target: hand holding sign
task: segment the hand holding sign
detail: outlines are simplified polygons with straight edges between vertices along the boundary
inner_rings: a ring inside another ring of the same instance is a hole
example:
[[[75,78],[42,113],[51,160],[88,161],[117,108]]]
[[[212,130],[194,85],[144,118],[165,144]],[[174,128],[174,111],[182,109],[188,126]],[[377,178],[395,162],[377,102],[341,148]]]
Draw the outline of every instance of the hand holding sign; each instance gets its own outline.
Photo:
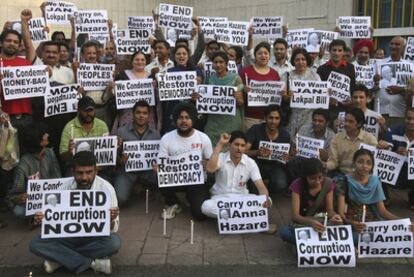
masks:
[[[335,214],[330,220],[331,223],[335,225],[342,225],[343,223],[343,221],[341,217],[337,214]]]
[[[319,233],[323,233],[325,231],[325,227],[322,223],[317,220],[313,220],[312,224],[312,228],[317,232]]]
[[[356,221],[352,222],[351,224],[354,230],[355,229],[358,233],[362,233],[366,228],[366,225],[364,223]]]

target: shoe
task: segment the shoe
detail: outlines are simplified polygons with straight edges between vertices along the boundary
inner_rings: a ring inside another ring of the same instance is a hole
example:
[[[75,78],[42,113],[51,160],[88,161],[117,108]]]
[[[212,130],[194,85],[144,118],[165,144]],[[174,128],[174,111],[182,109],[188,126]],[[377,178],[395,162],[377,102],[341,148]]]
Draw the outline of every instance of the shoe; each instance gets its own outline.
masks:
[[[109,258],[105,258],[103,259],[95,259],[91,264],[91,268],[96,272],[94,273],[99,272],[103,273],[108,274],[108,275],[112,273],[112,268],[111,261]]]
[[[44,269],[46,273],[52,273],[56,271],[57,269],[61,267],[61,264],[54,262],[50,260],[45,260],[43,264]]]
[[[165,217],[167,219],[171,219],[175,218],[176,214],[180,213],[182,210],[181,206],[179,204],[175,204],[171,206],[166,206],[165,209],[166,210]],[[164,212],[162,212],[161,217],[162,218],[164,218]]]

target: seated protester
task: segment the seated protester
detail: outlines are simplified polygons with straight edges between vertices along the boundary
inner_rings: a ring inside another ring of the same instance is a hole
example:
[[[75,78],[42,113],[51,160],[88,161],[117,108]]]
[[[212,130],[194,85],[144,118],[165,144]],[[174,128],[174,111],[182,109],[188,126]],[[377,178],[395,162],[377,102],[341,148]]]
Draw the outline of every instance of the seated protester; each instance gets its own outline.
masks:
[[[14,215],[19,218],[25,218],[27,194],[27,184],[29,179],[46,179],[61,178],[61,173],[58,161],[53,150],[53,149],[47,147],[49,143],[48,139],[49,135],[46,131],[46,126],[41,123],[33,122],[22,130],[21,143],[24,147],[24,154],[22,155],[18,164],[14,170],[13,186],[9,192],[9,198],[14,205],[13,210]],[[33,224],[32,227],[36,227]]]
[[[292,206],[292,223],[289,225],[283,226],[280,231],[280,235],[283,240],[293,244],[296,242],[295,233],[295,228],[310,226],[317,232],[321,233],[325,231],[325,227],[323,223],[325,218],[325,214],[326,212],[331,223],[336,224],[342,224],[342,219],[334,210],[334,206],[333,201],[334,197],[335,183],[332,179],[324,176],[324,171],[323,166],[320,160],[316,158],[310,158],[304,160],[301,167],[301,177],[294,180],[290,187],[292,192],[292,196],[291,200]]]
[[[267,199],[263,206],[267,207],[271,207],[271,200],[268,194],[268,191],[261,178],[260,172],[258,167],[254,160],[250,158],[244,153],[246,149],[246,136],[240,131],[235,131],[230,134],[226,133],[221,134],[220,138],[207,164],[207,172],[215,174],[215,183],[210,191],[211,195],[211,199],[204,201],[201,207],[203,214],[210,217],[217,218],[218,212],[217,203],[217,199],[222,198],[228,198],[240,196],[250,196],[249,192],[247,188],[247,182],[252,179],[260,195],[266,195]],[[227,152],[222,153],[223,148],[229,143]]]
[[[175,156],[192,151],[197,150],[201,151],[203,160],[208,160],[213,152],[211,142],[206,134],[193,128],[193,124],[197,119],[197,113],[195,108],[191,103],[183,102],[177,105],[172,115],[176,126],[176,129],[165,134],[161,139],[158,157]],[[201,211],[201,206],[204,201],[209,198],[208,187],[204,184],[199,184],[195,185],[188,185],[181,187],[174,187],[162,188],[161,191],[165,198],[166,219],[173,219],[177,213],[181,212],[181,207],[176,192],[180,190],[186,192],[186,197],[190,204],[191,213],[193,218],[197,220],[202,220],[206,218]]]
[[[365,122],[364,112],[358,108],[351,108],[346,111],[344,127],[345,130],[336,134],[332,140],[328,153],[329,158],[325,166],[332,176],[348,174],[352,171],[352,158],[354,154],[359,148],[361,143],[363,143],[374,146],[378,145],[377,139],[372,134],[368,133],[362,129]]]
[[[280,107],[275,105],[266,106],[264,113],[264,123],[254,125],[248,130],[246,135],[247,139],[247,146],[246,144],[247,155],[255,159],[259,167],[261,174],[266,185],[271,193],[285,189],[288,185],[287,174],[287,169],[285,165],[277,161],[262,159],[257,158],[260,157],[267,157],[271,154],[271,150],[267,148],[259,148],[260,141],[263,141],[275,143],[290,143],[290,134],[280,125],[282,120]],[[285,157],[286,162],[290,157]]]
[[[97,190],[110,192],[110,214],[111,232],[109,236],[87,237],[77,237],[59,238],[43,239],[39,236],[32,239],[30,243],[30,252],[45,259],[43,266],[46,273],[52,273],[62,266],[77,274],[91,268],[97,272],[102,272],[106,274],[111,274],[112,270],[110,256],[118,252],[121,246],[120,236],[116,233],[119,227],[119,211],[118,204],[115,192],[111,184],[98,176],[96,162],[94,155],[90,152],[86,151],[78,152],[73,158],[72,163],[73,180],[61,186],[59,190]],[[40,212],[35,214],[35,219],[39,224],[45,216]]]
[[[131,111],[133,117],[133,121],[121,127],[117,131],[118,141],[118,145],[122,147],[123,142],[128,141],[160,140],[159,132],[149,126],[151,108],[146,100],[137,101]],[[157,185],[157,175],[153,170],[133,172],[125,172],[125,164],[128,158],[125,153],[122,153],[119,167],[116,172],[114,182],[114,186],[120,207],[129,200],[132,189],[137,182],[150,188],[155,189]]]
[[[368,88],[365,85],[357,83],[355,87],[354,91],[351,92],[351,102],[352,106],[360,109],[364,112],[365,118],[365,123],[362,129],[372,134],[376,137],[378,141],[384,138],[386,134],[387,130],[385,119],[382,115],[372,110],[368,109],[367,105],[370,97],[370,93]]]
[[[354,239],[354,243],[357,244],[358,234],[366,229],[365,225],[362,221],[363,206],[366,205],[366,216],[365,221],[391,220],[400,219],[398,217],[387,210],[384,204],[385,197],[382,189],[381,182],[378,176],[371,174],[374,166],[374,158],[371,152],[365,149],[358,149],[353,156],[353,171],[344,176],[341,180],[338,181],[337,192],[338,196],[337,201],[339,214],[342,218],[345,224],[352,225]],[[414,230],[413,226],[411,224],[411,230]]]

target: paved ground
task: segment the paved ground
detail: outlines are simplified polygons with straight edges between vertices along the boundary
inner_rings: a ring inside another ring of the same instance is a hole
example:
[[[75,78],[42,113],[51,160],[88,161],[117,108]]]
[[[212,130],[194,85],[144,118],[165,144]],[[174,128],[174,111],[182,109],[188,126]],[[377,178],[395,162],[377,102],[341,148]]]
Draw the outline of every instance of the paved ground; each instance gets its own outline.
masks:
[[[218,235],[216,221],[195,222],[195,231],[194,244],[190,244],[190,217],[188,208],[175,218],[167,223],[167,236],[162,236],[162,221],[159,216],[162,209],[162,198],[157,194],[150,202],[150,214],[145,214],[144,198],[138,195],[130,205],[121,209],[121,226],[119,231],[123,244],[119,253],[111,259],[115,267],[116,276],[153,276],[170,275],[174,276],[207,275],[228,275],[232,276],[242,268],[244,273],[265,276],[271,273],[273,269],[280,269],[280,273],[295,271],[295,275],[299,272],[296,268],[296,261],[293,247],[285,243],[276,235],[259,234],[239,235]],[[0,217],[8,222],[9,226],[4,229],[0,229],[0,276],[28,276],[29,271],[33,271],[33,276],[42,276],[40,267],[41,259],[31,254],[28,250],[28,243],[40,230],[28,231],[27,225],[15,221],[10,213],[3,213]],[[404,270],[414,263],[414,259],[368,259],[358,261],[357,272],[361,273],[371,267],[378,269],[378,264],[385,270],[380,273],[390,272],[395,273],[389,266],[399,264],[399,269],[395,268],[393,270]],[[290,200],[286,195],[273,196],[274,204],[270,212],[270,222],[280,225],[287,223],[290,219]],[[402,217],[413,217],[411,212],[407,208],[406,192],[391,190],[391,210]],[[61,276],[70,276],[61,270]],[[139,274],[134,269],[138,266]]]

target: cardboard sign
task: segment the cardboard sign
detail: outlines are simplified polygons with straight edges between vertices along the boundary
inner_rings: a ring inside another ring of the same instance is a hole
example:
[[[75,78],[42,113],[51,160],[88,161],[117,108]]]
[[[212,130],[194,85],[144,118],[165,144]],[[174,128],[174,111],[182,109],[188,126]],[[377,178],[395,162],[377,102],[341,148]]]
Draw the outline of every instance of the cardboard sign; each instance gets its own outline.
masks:
[[[201,28],[204,34],[204,38],[207,39],[215,39],[215,30],[217,26],[217,23],[223,22],[227,22],[228,21],[227,17],[214,17],[198,16]]]
[[[339,112],[338,115],[338,128],[337,133],[338,133],[344,130],[345,119],[346,113],[347,112]]]
[[[117,49],[117,55],[130,55],[136,52],[141,51],[145,54],[149,54],[151,51],[151,47],[148,39],[151,34],[151,31],[147,29],[126,29],[122,30],[118,30],[117,33],[116,45]]]
[[[306,48],[307,44],[308,37],[308,33],[314,30],[313,28],[309,28],[305,29],[290,29],[288,32],[286,40],[287,40],[289,48],[296,48],[294,47]]]
[[[360,234],[358,238],[358,244],[359,258],[413,258],[413,234],[410,230],[409,226],[412,222],[408,219],[393,220],[370,222],[365,222],[366,228],[363,233]]]
[[[5,67],[1,68],[3,76],[1,82],[3,90],[4,99],[7,100],[20,99],[24,98],[41,97],[45,95],[49,88],[49,76],[46,70],[44,65],[38,65],[36,66],[10,67]]]
[[[260,156],[256,157],[260,159],[272,160],[280,162],[284,164],[287,162],[284,160],[284,156],[289,154],[290,147],[290,143],[276,143],[265,141],[260,141],[259,144],[259,149],[262,148],[266,148],[271,150],[271,151],[270,155],[266,157]]]
[[[123,143],[123,152],[127,155],[128,159],[125,165],[125,171],[129,172],[151,170],[156,163],[160,145],[160,140],[148,140],[146,141],[127,141]]]
[[[291,80],[290,83],[291,83],[290,88],[293,92],[293,97],[291,98],[290,107],[294,108],[315,109],[319,108],[328,109],[329,107],[329,95],[328,91],[330,87],[328,82],[318,81],[305,81]]]
[[[371,38],[371,33],[370,29],[371,25],[371,16],[342,16],[337,19],[337,26],[341,29],[340,36],[346,38],[351,38],[355,39],[360,38]]]
[[[331,72],[328,78],[328,82],[330,83],[332,89],[332,93],[331,97],[339,101],[340,102],[344,102],[350,99],[350,81],[351,81],[349,77],[343,74],[332,71]]]
[[[45,11],[45,16],[47,24],[65,25],[69,25],[70,23],[70,19],[77,11],[77,7],[73,3],[61,1],[48,1],[46,2]]]
[[[155,31],[155,25],[153,17],[149,16],[128,16],[128,21],[127,23],[128,29],[143,29]]]
[[[237,90],[237,87],[226,86],[204,85],[199,85],[198,90],[200,97],[197,99],[196,106],[198,113],[205,114],[213,114],[232,115],[236,115],[236,99],[234,94]]]
[[[414,180],[414,148],[408,148],[408,180]]]
[[[235,21],[226,21],[228,22],[217,23],[216,32],[216,36],[217,42],[222,43],[233,45],[247,46],[248,40],[248,34],[249,22]]]
[[[355,267],[356,262],[351,225],[345,225],[341,226],[327,226],[324,235],[315,231],[311,227],[299,228],[295,228],[296,243],[298,259],[298,267]]]
[[[333,40],[338,38],[339,33],[335,32],[319,30],[320,38],[320,48],[326,50],[324,51],[328,51],[329,47],[329,45]]]
[[[204,73],[206,81],[207,80],[209,80],[210,76],[216,73],[213,67],[213,63],[210,61],[205,61],[203,65],[204,69]],[[238,70],[236,62],[234,61],[229,60],[228,62],[227,69],[229,73],[231,72],[237,74],[238,74]]]
[[[97,166],[103,166],[116,165],[117,149],[117,136],[107,136],[105,137],[78,138],[74,138],[74,142],[75,146],[74,151],[75,153],[83,151],[89,151],[94,153],[96,160]]]
[[[81,87],[83,87],[85,91],[105,90],[108,85],[113,79],[113,73],[115,69],[115,64],[97,64],[81,63],[77,72],[78,76],[78,81]]]
[[[297,151],[297,155],[300,156],[307,158],[318,158],[319,160],[319,151],[320,149],[324,149],[324,140],[321,140],[297,135],[296,138]]]
[[[180,6],[176,5],[164,4],[161,3],[159,7],[159,27],[171,28],[178,30],[192,30],[192,25],[193,7]]]
[[[251,107],[259,106],[260,107],[272,105],[280,105],[282,100],[282,92],[285,87],[285,82],[271,81],[260,81],[250,80],[249,84],[252,90],[248,92],[247,95],[248,106]]]
[[[153,85],[153,79],[135,79],[137,80],[115,81],[115,89],[116,105],[118,110],[123,109],[127,109],[131,108],[140,100],[144,100],[148,102],[150,106],[155,106],[155,101]]]
[[[80,86],[77,84],[70,85],[66,85],[62,86],[50,87],[47,93],[45,94],[44,99],[45,110],[44,111],[44,117],[48,117],[62,114],[76,112],[79,99],[83,96],[77,92]]]
[[[33,18],[28,22],[30,35],[33,42],[41,42],[49,40],[48,35],[48,34],[45,30],[46,25],[45,21],[46,20],[42,17],[38,18]]]
[[[202,155],[200,151],[192,151],[176,156],[158,157],[158,184],[159,188],[165,187],[182,186],[199,184],[203,184],[204,180],[203,167],[201,163],[202,159]]]
[[[191,99],[191,94],[195,92],[197,84],[196,75],[196,71],[182,71],[180,72],[176,72],[160,73],[156,74],[156,77],[158,84],[159,95],[160,101],[179,100]]]
[[[414,78],[414,63],[409,62],[405,61],[398,62],[388,62],[380,64],[380,73],[381,77],[380,86],[382,88],[386,88],[389,86],[397,86],[406,87],[410,79]]]
[[[408,61],[414,62],[414,37],[408,37],[404,55],[404,59]]]
[[[108,33],[109,30],[108,23],[108,16],[106,10],[80,10],[76,13],[75,11],[74,15],[76,18],[75,30],[76,34],[87,33],[85,34]]]
[[[43,208],[44,217],[41,228],[41,239],[52,238],[77,237],[86,237],[109,236],[110,232],[110,195],[108,191],[86,190],[62,190],[49,195],[45,194],[45,202]]]
[[[321,35],[319,31],[315,30],[308,32],[307,42],[306,47],[307,52],[310,53],[319,53],[320,51],[321,39]]]
[[[282,28],[283,24],[283,16],[275,16],[271,17],[253,17],[251,20],[253,31],[253,36],[259,38],[282,38],[283,36],[283,32]]]
[[[376,117],[381,115],[379,115],[375,116],[375,111],[373,114],[372,111],[368,110],[369,111],[365,112],[365,123],[363,127],[363,130],[374,135],[377,139],[379,136],[380,126],[378,122],[378,117]]]
[[[372,89],[374,87],[375,83],[374,84],[375,67],[371,65],[364,66],[362,65],[354,65],[355,71],[356,82],[364,84],[368,89]]]
[[[218,229],[220,234],[230,234],[253,233],[268,231],[269,227],[268,218],[268,209],[263,207],[263,203],[267,200],[265,195],[256,196],[246,195],[242,195],[240,196],[235,196],[228,198],[223,198],[217,199],[218,219]]]

